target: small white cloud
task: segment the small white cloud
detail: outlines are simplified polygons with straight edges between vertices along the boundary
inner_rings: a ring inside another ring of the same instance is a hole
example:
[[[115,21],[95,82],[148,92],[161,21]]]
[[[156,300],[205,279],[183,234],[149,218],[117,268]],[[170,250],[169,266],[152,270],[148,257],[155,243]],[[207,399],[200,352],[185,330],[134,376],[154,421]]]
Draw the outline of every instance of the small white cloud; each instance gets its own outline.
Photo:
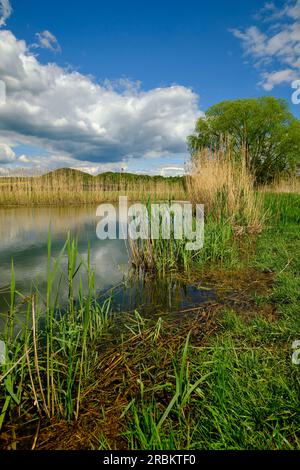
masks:
[[[275,72],[268,73],[268,72],[262,74],[263,79],[260,83],[264,90],[269,91],[273,90],[274,87],[278,85],[286,83],[290,83],[297,78],[297,75],[293,70],[289,69],[285,69],[287,70],[283,70]]]
[[[61,52],[61,47],[56,37],[50,31],[46,30],[45,31],[37,33],[36,32],[36,37],[38,41],[35,45],[34,43],[32,47],[37,48],[41,48],[50,50],[56,53]]]
[[[186,172],[184,168],[183,167],[171,166],[169,167],[163,167],[160,172],[161,176],[182,176],[186,174]]]
[[[262,79],[260,84],[265,90],[270,91],[277,85],[290,82],[299,75],[300,71],[300,0],[294,0],[292,1],[287,1],[281,8],[277,8],[273,2],[266,3],[258,17],[260,21],[267,22],[269,26],[263,33],[259,27],[252,25],[244,30],[236,29],[230,30],[241,42],[246,55],[252,57],[255,67],[261,69],[261,75]]]
[[[300,0],[297,0],[296,4],[293,5],[289,4],[288,4],[286,8],[286,12],[287,16],[288,16],[294,19],[300,19]]]
[[[6,144],[2,143],[0,143],[0,164],[4,164],[13,162],[16,158],[16,156],[14,152],[11,148],[11,147]]]
[[[30,163],[30,159],[25,155],[24,154],[22,155],[17,159],[21,162],[24,163]]]
[[[12,12],[12,8],[9,0],[0,0],[0,27],[5,26],[6,24],[6,20],[11,16]]]

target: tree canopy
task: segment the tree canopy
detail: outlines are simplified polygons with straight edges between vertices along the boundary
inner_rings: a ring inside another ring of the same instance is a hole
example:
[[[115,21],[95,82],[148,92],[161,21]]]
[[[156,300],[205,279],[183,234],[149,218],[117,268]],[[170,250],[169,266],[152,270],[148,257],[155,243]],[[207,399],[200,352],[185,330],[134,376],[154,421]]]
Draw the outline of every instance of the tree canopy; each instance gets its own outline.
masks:
[[[193,158],[196,159],[202,149],[208,149],[214,152],[228,146],[231,154],[238,158],[245,157],[247,166],[251,171],[258,183],[267,183],[271,181],[277,176],[283,174],[293,174],[300,159],[300,121],[289,112],[287,101],[270,97],[263,97],[256,99],[244,99],[233,101],[224,101],[209,108],[205,116],[197,121],[194,134],[188,137],[188,145]]]

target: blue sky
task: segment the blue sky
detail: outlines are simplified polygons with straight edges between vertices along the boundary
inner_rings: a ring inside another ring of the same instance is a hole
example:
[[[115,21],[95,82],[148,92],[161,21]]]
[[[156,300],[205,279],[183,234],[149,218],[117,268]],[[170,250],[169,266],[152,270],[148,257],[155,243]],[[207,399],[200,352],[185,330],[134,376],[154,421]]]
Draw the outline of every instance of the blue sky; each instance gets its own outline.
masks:
[[[17,167],[71,166],[96,171],[125,168],[131,171],[158,173],[165,167],[183,167],[188,156],[185,146],[185,136],[192,129],[195,119],[210,106],[222,100],[270,95],[287,99],[295,115],[300,116],[299,107],[291,103],[291,83],[300,76],[300,17],[300,1],[266,1],[216,0],[210,2],[198,0],[172,1],[139,1],[53,0],[49,1],[29,0],[0,0],[2,7],[2,49],[0,39],[0,63],[4,56],[5,67],[0,68],[0,78],[6,82],[7,98],[12,107],[2,110],[8,123],[0,129],[0,168]],[[19,60],[20,66],[14,70],[11,64]],[[18,73],[23,67],[26,72],[26,78]],[[78,95],[74,97],[76,83],[78,83]],[[71,103],[76,112],[71,116]],[[30,57],[36,62],[30,67]],[[23,114],[23,123],[17,119]],[[22,109],[20,104],[28,100]],[[47,67],[48,62],[56,66]]]

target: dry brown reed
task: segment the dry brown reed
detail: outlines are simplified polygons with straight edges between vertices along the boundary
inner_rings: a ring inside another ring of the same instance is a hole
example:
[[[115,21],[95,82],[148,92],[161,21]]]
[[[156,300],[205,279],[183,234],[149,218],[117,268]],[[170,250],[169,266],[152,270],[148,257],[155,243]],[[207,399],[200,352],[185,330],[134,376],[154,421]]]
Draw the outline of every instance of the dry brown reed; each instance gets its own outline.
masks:
[[[175,179],[151,178],[146,179],[137,177],[127,180],[125,175],[114,175],[110,178],[104,179],[100,177],[93,177],[79,172],[61,171],[57,171],[43,176],[29,176],[5,177],[0,178],[0,205],[27,205],[58,205],[81,204],[90,204],[108,201],[117,201],[120,195],[126,195],[132,200],[146,199],[150,194],[152,198],[161,199],[165,199],[184,198],[185,194],[184,186],[182,180]]]
[[[262,210],[262,199],[260,194],[255,190],[253,177],[250,173],[246,166],[244,157],[238,160],[232,157],[229,151],[220,151],[216,152],[203,150],[194,158],[190,177],[187,178],[187,185],[190,198],[194,203],[200,203],[205,205],[205,209],[207,214],[217,221],[228,220],[237,234],[246,233],[255,233],[261,230],[263,221]]]
[[[292,178],[284,179],[280,179],[274,182],[273,184],[262,187],[261,190],[262,192],[279,193],[293,193],[300,194],[300,177],[290,177]]]

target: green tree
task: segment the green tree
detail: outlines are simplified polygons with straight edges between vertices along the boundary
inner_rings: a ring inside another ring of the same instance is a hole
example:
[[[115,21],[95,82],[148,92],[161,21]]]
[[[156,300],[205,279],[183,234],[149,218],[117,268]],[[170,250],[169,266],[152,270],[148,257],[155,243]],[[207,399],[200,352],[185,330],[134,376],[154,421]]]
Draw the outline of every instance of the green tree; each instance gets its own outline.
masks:
[[[300,159],[300,122],[289,111],[287,101],[270,97],[264,97],[256,99],[245,99],[233,101],[224,101],[209,108],[204,118],[200,118],[197,122],[194,134],[188,137],[188,145],[193,158],[196,159],[200,151],[204,149],[215,151],[229,147],[231,154],[238,158],[245,157],[247,166],[254,175],[258,183],[270,183],[276,176],[284,174],[293,174]]]

